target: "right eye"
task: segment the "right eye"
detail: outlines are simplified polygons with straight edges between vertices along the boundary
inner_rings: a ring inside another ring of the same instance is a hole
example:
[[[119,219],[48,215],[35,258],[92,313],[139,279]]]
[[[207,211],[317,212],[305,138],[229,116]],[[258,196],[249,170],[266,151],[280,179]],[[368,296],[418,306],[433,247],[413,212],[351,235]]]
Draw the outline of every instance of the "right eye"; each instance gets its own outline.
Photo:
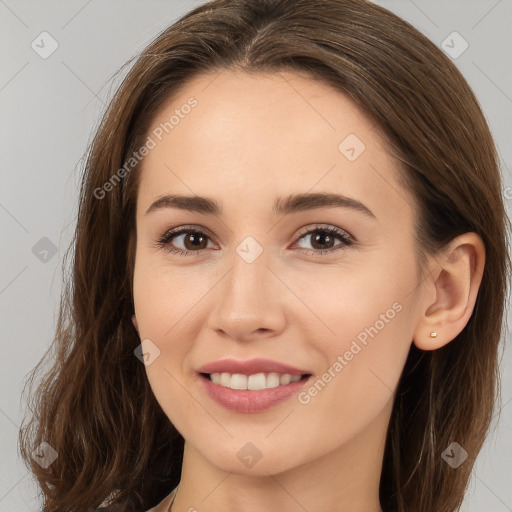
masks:
[[[205,233],[192,227],[180,227],[168,231],[156,241],[156,246],[169,252],[185,256],[193,255],[201,253],[206,249],[205,244],[209,240],[209,236]],[[184,249],[173,247],[176,242],[173,241],[178,239],[182,239],[176,243],[183,244]]]

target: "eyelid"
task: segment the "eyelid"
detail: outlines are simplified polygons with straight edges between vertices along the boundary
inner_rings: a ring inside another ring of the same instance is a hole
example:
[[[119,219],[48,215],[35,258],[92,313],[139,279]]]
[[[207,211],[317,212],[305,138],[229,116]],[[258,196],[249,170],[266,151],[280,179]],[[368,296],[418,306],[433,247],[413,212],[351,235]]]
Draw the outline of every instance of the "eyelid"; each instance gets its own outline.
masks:
[[[171,228],[165,231],[163,235],[160,237],[161,239],[172,235],[177,236],[186,232],[196,232],[207,235],[211,239],[215,239],[215,236],[206,228],[202,226],[198,225],[181,225],[174,228]]]
[[[337,232],[339,236],[343,235],[352,242],[356,242],[356,238],[349,233],[349,232],[342,228],[329,224],[318,224],[310,225],[305,227],[301,229],[295,237],[297,239],[299,239],[305,235],[313,231],[320,230],[324,230],[328,231],[333,230],[333,232]]]
[[[334,228],[344,234],[352,241],[355,242],[357,241],[355,237],[350,233],[346,230],[330,224],[315,223],[314,225],[308,225],[300,229],[294,237],[294,239],[300,238],[304,235],[309,233],[312,231],[317,230]],[[215,238],[210,231],[206,228],[202,226],[198,225],[182,225],[175,228],[171,228],[165,232],[160,238],[166,237],[167,235],[174,234],[176,235],[183,231],[189,230],[202,232],[207,235],[211,239]]]
[[[357,240],[346,230],[330,224],[322,224],[316,223],[316,224],[303,227],[294,237],[294,241],[291,247],[295,247],[305,235],[308,235],[316,231],[325,231],[330,233],[342,240],[342,243],[328,249],[319,250],[300,248],[305,253],[316,256],[321,256],[325,254],[331,254],[355,244]],[[168,230],[160,237],[155,241],[155,246],[160,249],[165,249],[170,240],[179,236],[185,233],[193,232],[206,235],[209,240],[213,242],[214,238],[209,230],[200,225],[182,225]],[[191,251],[175,248],[166,250],[170,253],[177,253],[181,255],[199,255],[208,249],[202,249],[195,251]]]
[[[213,241],[214,237],[209,230],[202,226],[196,225],[182,225],[166,230],[162,235],[157,237],[154,245],[159,249],[165,248],[166,244],[169,243],[170,239],[180,236],[185,233],[194,232],[206,235],[208,239]],[[201,253],[203,250],[190,252]]]

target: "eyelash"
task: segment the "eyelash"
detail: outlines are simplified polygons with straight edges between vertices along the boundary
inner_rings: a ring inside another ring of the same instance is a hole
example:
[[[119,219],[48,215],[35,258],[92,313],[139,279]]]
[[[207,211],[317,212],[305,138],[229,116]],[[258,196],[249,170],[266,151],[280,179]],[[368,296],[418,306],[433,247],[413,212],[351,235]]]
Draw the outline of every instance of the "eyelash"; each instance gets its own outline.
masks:
[[[297,242],[307,235],[317,232],[322,232],[335,236],[343,242],[330,249],[323,250],[301,249],[310,255],[317,256],[329,253],[331,254],[337,251],[345,249],[354,244],[353,238],[344,231],[333,226],[328,227],[316,226],[303,231],[298,235]],[[200,254],[208,249],[203,249],[196,251],[185,251],[181,249],[168,248],[169,242],[174,238],[182,234],[193,233],[199,235],[204,235],[208,238],[210,238],[208,234],[202,231],[198,230],[191,226],[185,226],[175,229],[169,230],[160,238],[156,241],[155,246],[159,249],[163,249],[171,253],[177,254],[181,256],[192,256]]]

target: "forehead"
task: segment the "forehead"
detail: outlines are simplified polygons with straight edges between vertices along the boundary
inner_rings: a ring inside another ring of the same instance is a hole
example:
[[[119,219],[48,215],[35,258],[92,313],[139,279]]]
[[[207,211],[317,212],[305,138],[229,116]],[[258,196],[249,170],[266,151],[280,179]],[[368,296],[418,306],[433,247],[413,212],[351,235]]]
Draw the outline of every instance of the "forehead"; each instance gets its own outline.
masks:
[[[159,195],[174,193],[215,197],[228,208],[270,209],[276,197],[311,191],[331,191],[368,199],[376,209],[403,214],[408,199],[397,181],[398,164],[389,154],[386,142],[372,122],[347,95],[318,80],[292,72],[266,73],[249,73],[225,71],[200,75],[185,85],[171,100],[166,102],[155,117],[147,134],[155,145],[144,158],[140,170],[138,209],[146,208]],[[402,196],[385,207],[382,200],[383,193],[388,199],[391,194]]]

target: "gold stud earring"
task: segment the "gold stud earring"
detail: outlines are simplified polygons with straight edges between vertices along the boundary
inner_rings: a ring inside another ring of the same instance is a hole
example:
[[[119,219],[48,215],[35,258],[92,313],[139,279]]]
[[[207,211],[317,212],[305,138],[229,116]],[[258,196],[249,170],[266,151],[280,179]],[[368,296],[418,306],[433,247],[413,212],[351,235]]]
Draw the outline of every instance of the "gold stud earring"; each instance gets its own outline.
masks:
[[[437,337],[437,333],[435,332],[431,332],[429,336],[432,338],[433,338]]]

